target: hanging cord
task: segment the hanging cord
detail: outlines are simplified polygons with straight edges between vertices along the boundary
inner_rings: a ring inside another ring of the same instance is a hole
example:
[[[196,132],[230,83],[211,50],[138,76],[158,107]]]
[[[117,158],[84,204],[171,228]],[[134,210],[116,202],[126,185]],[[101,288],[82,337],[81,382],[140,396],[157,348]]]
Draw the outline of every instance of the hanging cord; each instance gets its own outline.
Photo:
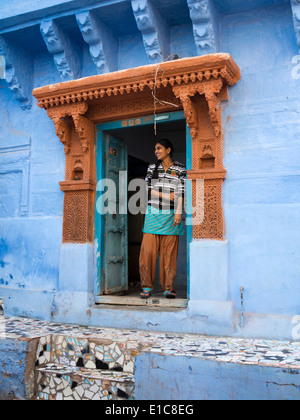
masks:
[[[155,136],[157,136],[157,124],[156,117],[157,105],[168,105],[173,106],[179,109],[179,105],[165,101],[158,99],[156,95],[157,93],[157,80],[159,71],[163,63],[169,61],[171,58],[174,59],[179,57],[176,55],[171,55],[157,65],[156,69],[155,76],[154,86],[152,90],[152,95],[154,99],[154,126]],[[164,69],[161,77],[163,78],[165,72]]]

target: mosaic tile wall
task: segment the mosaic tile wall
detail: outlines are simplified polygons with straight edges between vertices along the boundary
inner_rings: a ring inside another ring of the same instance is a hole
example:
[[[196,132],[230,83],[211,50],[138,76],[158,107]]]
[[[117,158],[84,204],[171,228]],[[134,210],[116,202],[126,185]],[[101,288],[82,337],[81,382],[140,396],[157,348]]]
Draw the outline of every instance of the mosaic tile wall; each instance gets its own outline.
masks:
[[[36,357],[37,383],[39,394],[39,399],[80,400],[98,399],[129,400],[134,398],[134,363],[137,352],[138,343],[129,341],[125,342],[114,342],[107,340],[99,342],[99,338],[92,339],[60,335],[43,336],[39,342]]]
[[[126,375],[115,372],[104,372],[87,369],[61,366],[54,364],[49,364],[47,367],[38,369],[37,385],[39,390],[38,399],[45,400],[132,400],[134,391],[134,379],[133,375]]]

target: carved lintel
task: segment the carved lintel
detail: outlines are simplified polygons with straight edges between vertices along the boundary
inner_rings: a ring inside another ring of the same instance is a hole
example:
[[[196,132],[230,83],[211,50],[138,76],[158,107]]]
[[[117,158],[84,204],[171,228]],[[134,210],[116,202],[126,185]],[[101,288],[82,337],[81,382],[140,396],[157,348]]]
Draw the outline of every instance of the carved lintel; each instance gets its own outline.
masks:
[[[136,96],[140,93],[146,93],[149,88],[152,92],[155,85],[158,89],[161,87],[176,87],[197,85],[195,92],[207,83],[221,85],[220,89],[214,92],[219,92],[223,84],[233,86],[240,78],[240,70],[229,54],[214,54],[208,56],[196,57],[164,62],[159,66],[159,76],[157,73],[157,65],[141,67],[135,71],[131,69],[120,72],[110,73],[77,80],[70,83],[63,83],[35,89],[33,93],[38,101],[38,106],[44,109],[49,109],[62,106],[87,102],[90,104],[96,101],[109,100],[115,96],[119,96],[121,100],[131,94]]]
[[[89,150],[90,144],[94,139],[94,137],[95,125],[89,120],[81,115],[77,114],[76,113],[73,117],[74,122],[76,131],[78,134],[80,139],[83,152],[84,153],[85,153]]]
[[[63,119],[58,117],[53,117],[53,121],[55,125],[56,134],[64,145],[64,150],[66,155],[70,152],[71,142],[71,124],[67,121]]]

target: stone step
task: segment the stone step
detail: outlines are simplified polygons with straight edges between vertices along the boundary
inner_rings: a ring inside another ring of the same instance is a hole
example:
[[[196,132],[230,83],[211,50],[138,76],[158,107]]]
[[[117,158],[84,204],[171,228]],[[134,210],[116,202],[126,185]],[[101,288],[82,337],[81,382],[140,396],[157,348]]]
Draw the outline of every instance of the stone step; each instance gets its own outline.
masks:
[[[76,336],[72,335],[49,335],[41,337],[37,347],[35,368],[36,372],[35,379],[35,388],[36,392],[35,399],[46,400],[127,400],[134,400],[134,371],[135,359],[139,345],[137,341],[126,341],[122,339],[109,339],[98,336],[84,337],[84,334]]]
[[[94,369],[88,369],[68,366],[64,366],[50,363],[43,367],[36,369],[37,391],[37,395],[36,399],[41,400],[134,400],[134,375],[121,372],[105,371],[101,371]]]
[[[126,340],[127,335],[118,339],[113,336],[109,339],[98,336],[90,336],[87,338],[83,336],[65,335],[52,335],[50,336],[44,336],[40,338],[36,354],[36,367],[42,367],[50,363],[72,368],[82,368],[94,370],[121,372],[129,374],[134,374],[135,357],[141,347],[138,341],[130,340]]]

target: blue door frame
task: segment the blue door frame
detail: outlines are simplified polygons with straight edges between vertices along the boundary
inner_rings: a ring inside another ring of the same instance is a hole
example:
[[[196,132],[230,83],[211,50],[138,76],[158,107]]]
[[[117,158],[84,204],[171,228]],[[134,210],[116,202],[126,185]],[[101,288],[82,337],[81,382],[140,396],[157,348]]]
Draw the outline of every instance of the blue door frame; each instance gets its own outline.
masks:
[[[107,131],[119,129],[128,129],[134,127],[150,125],[167,123],[180,120],[185,120],[184,112],[183,111],[160,114],[156,116],[152,115],[141,117],[104,123],[96,126],[96,166],[97,182],[105,177],[104,147],[105,143],[105,138]],[[105,237],[104,218],[97,210],[97,202],[100,195],[97,190],[95,216],[95,235],[96,257],[96,277],[94,287],[95,296],[103,295],[103,278],[102,274],[103,270],[102,256],[104,251]],[[186,166],[187,170],[192,169],[192,144],[190,130],[186,124]],[[189,251],[193,233],[192,230],[192,226],[186,226],[187,232],[187,286],[187,296],[190,297],[189,264],[190,255]],[[191,203],[192,197],[190,185],[187,182],[187,188],[186,192],[187,196],[187,202]]]

